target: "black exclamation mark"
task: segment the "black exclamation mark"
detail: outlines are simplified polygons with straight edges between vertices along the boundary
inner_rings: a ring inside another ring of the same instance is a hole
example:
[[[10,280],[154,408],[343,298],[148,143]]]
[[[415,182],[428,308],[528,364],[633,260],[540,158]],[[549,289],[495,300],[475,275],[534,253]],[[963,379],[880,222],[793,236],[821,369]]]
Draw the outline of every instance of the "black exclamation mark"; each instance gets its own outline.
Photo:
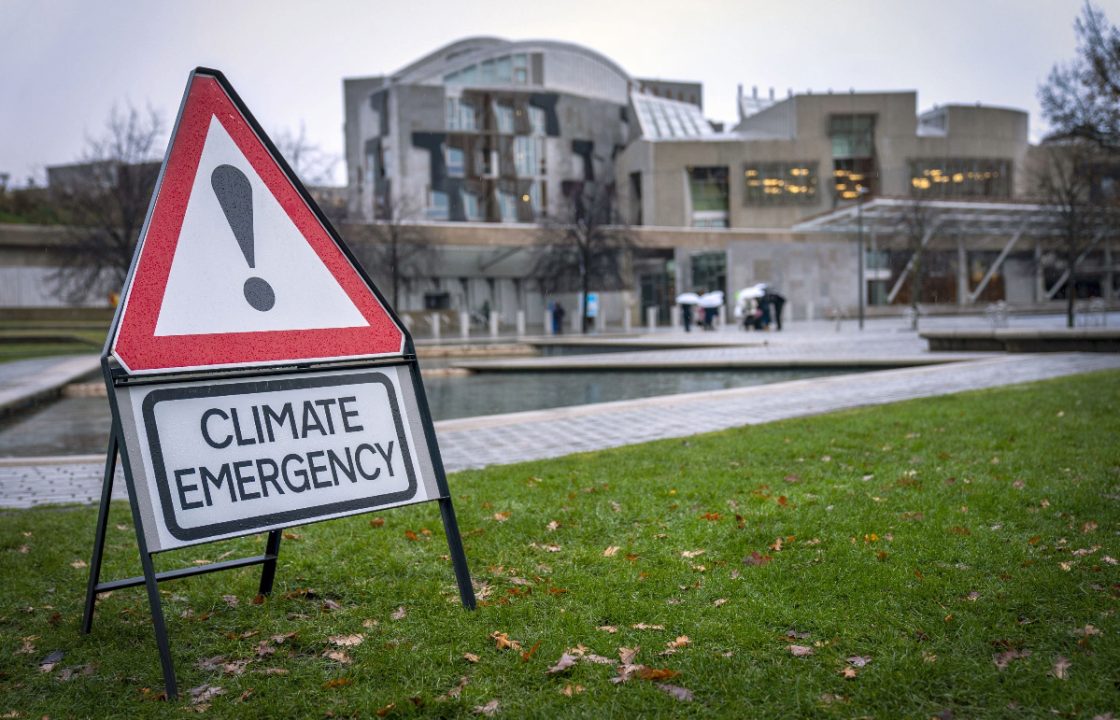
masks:
[[[244,256],[250,268],[255,268],[252,193],[251,185],[243,172],[231,165],[220,165],[213,171],[211,180],[213,189]],[[275,305],[275,294],[269,283],[263,279],[255,276],[245,280],[243,291],[247,302],[255,309],[262,312],[270,310]]]

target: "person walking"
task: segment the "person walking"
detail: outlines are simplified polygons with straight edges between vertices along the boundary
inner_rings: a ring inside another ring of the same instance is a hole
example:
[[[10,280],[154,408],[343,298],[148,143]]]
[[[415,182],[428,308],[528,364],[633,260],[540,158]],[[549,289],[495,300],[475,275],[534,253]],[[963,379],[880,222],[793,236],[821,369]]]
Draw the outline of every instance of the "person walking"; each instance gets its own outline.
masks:
[[[553,311],[553,318],[552,316],[554,334],[558,335],[563,333],[564,319],[566,313],[560,301],[556,301]]]
[[[690,332],[694,313],[694,305],[690,303],[680,303],[682,322],[685,332]]]

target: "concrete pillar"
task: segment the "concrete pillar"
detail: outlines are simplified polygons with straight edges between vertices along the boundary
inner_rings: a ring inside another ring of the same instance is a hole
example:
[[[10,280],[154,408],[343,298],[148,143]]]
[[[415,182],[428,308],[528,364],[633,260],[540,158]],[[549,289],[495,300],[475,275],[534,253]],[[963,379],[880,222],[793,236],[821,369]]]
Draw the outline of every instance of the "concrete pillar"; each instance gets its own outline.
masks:
[[[470,317],[469,313],[465,311],[461,311],[459,314],[459,331],[461,339],[468,339],[470,335]]]
[[[496,311],[491,311],[488,320],[490,337],[494,338],[498,336],[499,328],[499,315]]]
[[[806,320],[813,320],[815,315],[814,309],[814,303],[810,300],[806,305]]]
[[[431,313],[429,316],[429,322],[431,327],[432,337],[434,339],[440,339],[441,335],[441,317],[440,313]]]
[[[630,333],[632,329],[631,307],[627,304],[623,309],[622,316],[622,325],[624,333]]]
[[[655,330],[657,326],[657,322],[658,308],[655,306],[648,306],[646,309],[646,324],[649,331]]]
[[[727,318],[727,309],[726,305],[721,305],[718,309],[717,321],[719,329],[726,326]]]
[[[571,329],[573,333],[578,334],[582,333],[583,326],[582,325],[582,312],[571,313]]]
[[[526,335],[526,319],[524,310],[517,310],[516,315],[516,322],[517,334],[519,337]]]
[[[968,304],[969,283],[967,261],[967,253],[964,242],[963,236],[958,234],[956,239],[957,241],[957,304],[961,306]]]
[[[681,306],[674,304],[670,309],[670,327],[675,328],[680,327],[682,322],[681,315]]]
[[[1043,302],[1046,298],[1045,279],[1042,264],[1042,242],[1040,238],[1036,238],[1034,250],[1035,280],[1034,302],[1038,303]]]
[[[546,307],[544,314],[543,327],[543,334],[548,335],[554,335],[553,318],[554,318],[552,309]]]

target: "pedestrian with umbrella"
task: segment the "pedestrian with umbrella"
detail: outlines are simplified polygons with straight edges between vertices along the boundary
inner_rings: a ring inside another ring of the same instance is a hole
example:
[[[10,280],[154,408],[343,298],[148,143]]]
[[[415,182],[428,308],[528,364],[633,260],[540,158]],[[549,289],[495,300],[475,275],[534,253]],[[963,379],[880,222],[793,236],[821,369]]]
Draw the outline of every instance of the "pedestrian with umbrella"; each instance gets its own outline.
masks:
[[[690,332],[693,316],[694,306],[700,302],[700,297],[697,293],[691,292],[686,292],[676,296],[676,303],[680,305],[683,325],[686,332]]]

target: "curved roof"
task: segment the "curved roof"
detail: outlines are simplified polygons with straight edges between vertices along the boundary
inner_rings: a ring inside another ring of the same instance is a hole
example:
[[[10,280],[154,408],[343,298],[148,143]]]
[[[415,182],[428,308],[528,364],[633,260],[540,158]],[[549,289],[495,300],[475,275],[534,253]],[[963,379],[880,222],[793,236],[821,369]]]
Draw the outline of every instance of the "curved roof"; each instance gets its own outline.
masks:
[[[512,41],[496,37],[478,36],[458,40],[430,53],[393,74],[392,79],[396,82],[421,82],[425,80],[435,79],[490,57],[519,51],[538,50],[556,50],[576,53],[605,66],[628,82],[632,80],[631,76],[614,61],[601,53],[581,45],[569,42],[550,40],[528,40]]]

